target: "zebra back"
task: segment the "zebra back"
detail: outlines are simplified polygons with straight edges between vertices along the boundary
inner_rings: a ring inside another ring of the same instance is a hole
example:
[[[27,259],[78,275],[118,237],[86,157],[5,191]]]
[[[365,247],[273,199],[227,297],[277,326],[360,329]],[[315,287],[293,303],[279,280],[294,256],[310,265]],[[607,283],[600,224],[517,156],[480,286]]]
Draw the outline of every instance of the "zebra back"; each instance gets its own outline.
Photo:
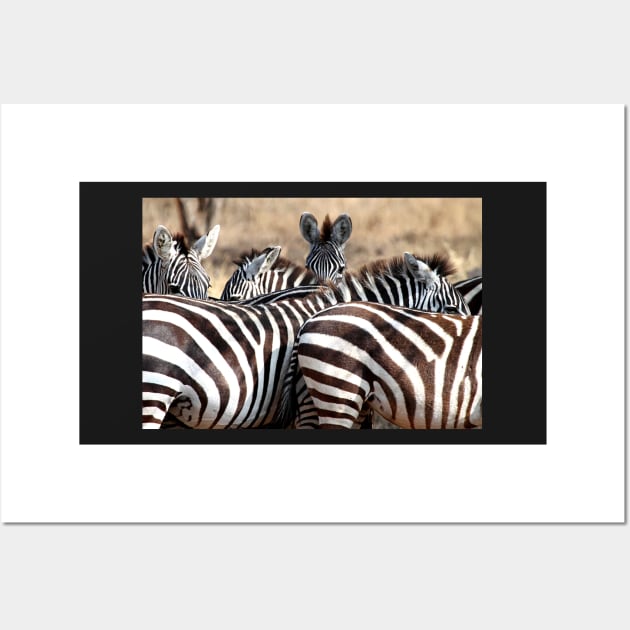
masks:
[[[294,353],[319,424],[340,428],[355,428],[366,405],[400,428],[420,429],[433,428],[480,428],[482,391],[482,326],[480,317],[428,313],[389,305],[354,302],[330,307],[314,315],[302,326],[295,344]]]
[[[326,215],[320,232],[317,220],[311,213],[302,213],[299,224],[301,235],[310,245],[310,250],[307,256],[305,265],[321,280],[327,280],[338,281],[346,266],[345,255],[343,251],[352,231],[352,223],[348,214],[342,214],[332,224],[328,215]]]
[[[243,254],[239,259],[234,261],[237,268],[225,284],[220,299],[232,301],[247,299],[268,293],[304,285],[316,285],[319,281],[317,276],[303,266],[295,264],[279,256],[281,246],[266,247],[262,252],[253,249],[250,254]]]
[[[200,299],[206,299],[211,282],[209,276],[201,263],[202,260],[210,256],[216,245],[220,229],[218,224],[194,243],[192,247],[188,247],[183,236],[179,234],[172,234],[166,227],[159,225],[155,230],[152,244],[144,245],[142,264],[143,292],[148,293],[179,295]]]
[[[175,296],[143,295],[143,428],[158,428],[167,415],[196,429],[254,428],[267,424],[273,419],[280,393],[277,383],[281,382],[292,350],[295,333],[309,316],[336,302],[332,293],[324,287],[304,297],[282,299],[266,304],[244,304],[197,300]]]

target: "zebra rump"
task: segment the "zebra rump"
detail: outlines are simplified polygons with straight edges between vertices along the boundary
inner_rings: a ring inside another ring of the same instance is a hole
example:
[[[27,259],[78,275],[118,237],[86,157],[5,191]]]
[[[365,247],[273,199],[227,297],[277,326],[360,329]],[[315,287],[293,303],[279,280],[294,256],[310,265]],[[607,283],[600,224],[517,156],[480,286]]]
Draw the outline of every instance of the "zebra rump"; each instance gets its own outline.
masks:
[[[297,415],[296,428],[357,428],[371,409],[400,428],[415,429],[440,428],[481,428],[482,375],[482,318],[478,316],[445,315],[380,304],[354,302],[333,306],[313,316],[300,328],[286,381],[293,380],[293,388],[299,393],[300,385],[307,390],[299,406],[294,392],[285,392],[278,422],[285,423]]]
[[[193,428],[203,429],[254,428],[270,423],[273,417],[279,395],[277,383],[282,382],[298,328],[309,316],[336,302],[333,295],[327,288],[319,288],[315,293],[302,297],[280,299],[269,304],[243,304],[195,300],[173,296],[147,295],[143,297],[143,428],[159,428],[164,420],[173,418]]]

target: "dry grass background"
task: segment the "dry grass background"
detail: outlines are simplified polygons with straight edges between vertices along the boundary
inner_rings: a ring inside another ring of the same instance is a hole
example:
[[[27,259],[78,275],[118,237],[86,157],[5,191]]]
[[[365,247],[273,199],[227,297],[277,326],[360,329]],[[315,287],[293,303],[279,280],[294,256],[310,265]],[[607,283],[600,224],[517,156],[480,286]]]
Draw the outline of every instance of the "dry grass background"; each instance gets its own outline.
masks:
[[[235,268],[233,261],[250,248],[262,249],[270,245],[282,245],[282,256],[304,265],[309,246],[299,233],[299,219],[302,212],[311,212],[321,224],[327,213],[333,220],[341,213],[349,213],[354,228],[345,250],[348,270],[354,270],[375,259],[401,255],[405,250],[420,255],[438,253],[447,253],[458,270],[450,279],[456,281],[482,272],[482,200],[478,198],[454,199],[404,198],[227,198],[219,201],[212,225],[221,224],[221,230],[214,253],[203,263],[212,280],[209,296],[218,297]],[[163,224],[173,232],[182,230],[174,198],[145,198],[143,202],[143,244],[151,241],[157,224]],[[183,198],[184,205],[192,209],[197,200]]]

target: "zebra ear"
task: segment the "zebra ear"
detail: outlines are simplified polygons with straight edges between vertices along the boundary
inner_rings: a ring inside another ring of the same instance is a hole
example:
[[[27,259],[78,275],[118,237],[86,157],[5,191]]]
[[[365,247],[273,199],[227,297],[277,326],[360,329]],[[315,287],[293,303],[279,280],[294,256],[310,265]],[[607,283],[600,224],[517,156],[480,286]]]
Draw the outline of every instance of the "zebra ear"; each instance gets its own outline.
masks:
[[[428,286],[432,285],[438,281],[439,277],[428,265],[408,252],[404,252],[404,260],[407,267],[413,276],[420,282]]]
[[[173,241],[170,231],[163,225],[158,225],[154,233],[153,240],[153,248],[159,257],[165,261],[169,260],[171,253],[171,248]]]
[[[273,246],[267,248],[260,254],[253,259],[244,269],[247,280],[252,280],[258,275],[270,269],[277,259],[281,250],[281,246]]]
[[[198,253],[200,261],[206,258],[214,251],[218,238],[220,229],[220,225],[217,225],[208,232],[208,234],[202,237],[194,244],[193,249]]]
[[[333,224],[331,232],[331,240],[341,249],[343,249],[352,232],[352,223],[349,214],[342,214],[337,218]]]
[[[299,225],[301,233],[304,239],[312,245],[319,243],[319,232],[317,220],[311,213],[303,213],[301,216]]]

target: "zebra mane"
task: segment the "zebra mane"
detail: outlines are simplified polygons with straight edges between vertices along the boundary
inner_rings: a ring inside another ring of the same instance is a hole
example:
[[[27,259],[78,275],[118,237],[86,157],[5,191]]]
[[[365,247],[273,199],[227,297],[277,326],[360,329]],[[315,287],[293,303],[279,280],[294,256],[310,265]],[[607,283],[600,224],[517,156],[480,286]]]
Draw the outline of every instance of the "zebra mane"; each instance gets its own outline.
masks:
[[[327,213],[322,224],[320,234],[320,242],[324,242],[332,240],[332,223],[330,218]]]
[[[291,268],[289,267],[301,268],[306,269],[302,266],[286,258],[282,257],[278,257],[272,266],[272,270],[281,270]]]
[[[232,261],[234,265],[241,266],[246,265],[252,262],[257,257],[263,254],[266,250],[260,250],[252,248],[250,252],[245,251],[236,259]],[[274,262],[271,269],[276,270],[282,270],[291,267],[296,267],[300,266],[284,257],[279,256]]]
[[[271,267],[271,271],[285,271],[288,269],[301,269],[308,272],[309,275],[313,275],[311,271],[302,265],[282,256],[278,256]],[[243,252],[237,259],[232,261],[236,266],[240,267],[248,264],[258,256],[260,256],[265,250],[253,249],[249,252]]]
[[[383,259],[372,262],[362,266],[357,272],[346,272],[346,276],[353,276],[362,283],[368,281],[376,275],[382,276],[399,277],[407,275],[407,268],[403,256],[395,256],[388,259]],[[433,271],[442,276],[446,276],[454,274],[456,270],[454,266],[446,255],[438,254],[434,254],[430,256],[418,256],[414,254],[414,256],[429,266]]]
[[[187,256],[190,250],[189,246],[186,242],[185,238],[183,234],[179,232],[172,234],[173,245],[174,245],[176,252],[180,253],[185,256]]]
[[[263,253],[262,251],[252,248],[250,253],[246,252],[241,253],[238,258],[232,261],[234,265],[240,266],[245,265],[249,263],[256,257]]]

